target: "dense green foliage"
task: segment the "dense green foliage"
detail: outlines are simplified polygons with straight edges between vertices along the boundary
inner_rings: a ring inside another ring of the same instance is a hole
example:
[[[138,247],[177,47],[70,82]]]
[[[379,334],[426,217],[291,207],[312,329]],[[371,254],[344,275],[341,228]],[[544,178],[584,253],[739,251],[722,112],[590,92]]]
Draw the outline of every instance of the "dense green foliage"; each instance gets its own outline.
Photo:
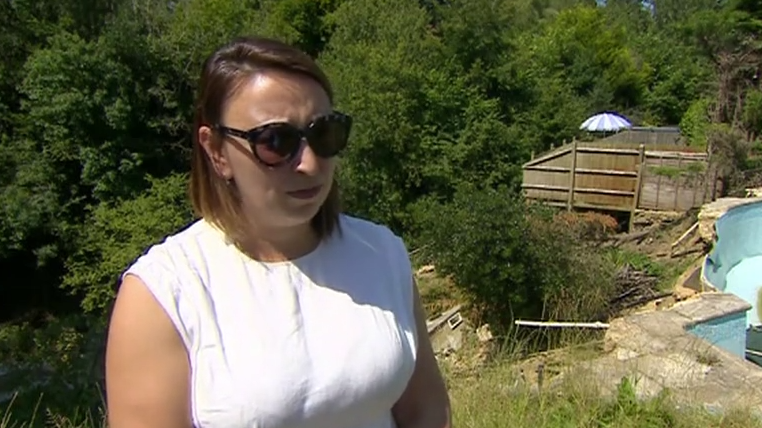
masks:
[[[594,238],[596,231],[603,235],[616,228],[616,223],[611,217],[603,216],[614,224],[607,225],[594,221],[566,222],[564,218],[541,206],[527,206],[518,198],[505,189],[477,189],[472,186],[464,186],[457,191],[452,200],[446,203],[420,202],[417,217],[425,224],[420,236],[428,243],[426,250],[435,263],[439,272],[452,278],[466,293],[479,308],[481,313],[495,330],[504,332],[514,319],[596,319],[604,315],[605,306],[614,289],[613,277],[616,265],[597,248]]]
[[[16,323],[0,334],[0,364],[82,360],[94,339],[86,333],[102,326],[120,270],[149,245],[192,219],[185,196],[190,146],[189,129],[196,78],[204,56],[234,35],[256,33],[284,38],[314,55],[335,83],[338,108],[353,115],[356,122],[351,144],[341,161],[340,180],[348,212],[389,225],[414,247],[432,244],[431,257],[483,301],[498,301],[516,314],[537,315],[581,290],[579,283],[599,276],[596,265],[579,274],[571,235],[557,241],[551,233],[564,233],[548,219],[526,210],[518,195],[522,164],[534,153],[578,135],[577,127],[587,116],[602,110],[619,110],[640,125],[681,125],[688,142],[725,156],[728,170],[734,165],[750,166],[745,156],[762,131],[762,90],[759,77],[762,10],[757,0],[651,0],[607,0],[605,7],[589,0],[280,0],[12,0],[0,2],[0,49],[5,57],[0,67],[0,264],[8,279],[0,284],[0,319]],[[83,372],[55,364],[64,385],[77,383],[66,376]],[[49,344],[55,357],[38,351]],[[65,337],[61,345],[48,337]],[[579,316],[581,308],[566,308]]]

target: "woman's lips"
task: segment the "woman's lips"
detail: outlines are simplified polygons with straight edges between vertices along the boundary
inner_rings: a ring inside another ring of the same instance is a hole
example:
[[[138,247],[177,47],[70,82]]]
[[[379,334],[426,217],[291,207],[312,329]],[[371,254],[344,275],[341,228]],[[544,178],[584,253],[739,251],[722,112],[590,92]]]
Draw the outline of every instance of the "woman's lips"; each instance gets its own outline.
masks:
[[[316,186],[310,188],[302,189],[294,191],[287,192],[287,194],[295,198],[300,199],[311,199],[317,196],[320,192],[322,186]]]

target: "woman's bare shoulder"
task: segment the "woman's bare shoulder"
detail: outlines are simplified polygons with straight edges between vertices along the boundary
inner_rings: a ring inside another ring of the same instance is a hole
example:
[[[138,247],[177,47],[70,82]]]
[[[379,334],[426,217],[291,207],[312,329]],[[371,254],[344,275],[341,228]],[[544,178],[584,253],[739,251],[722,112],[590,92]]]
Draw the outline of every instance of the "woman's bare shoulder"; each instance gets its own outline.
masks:
[[[162,306],[138,276],[126,274],[118,293],[110,321],[106,355],[106,378],[109,419],[111,428],[149,428],[154,427],[187,428],[191,426],[189,404],[189,369],[186,349],[174,324]]]

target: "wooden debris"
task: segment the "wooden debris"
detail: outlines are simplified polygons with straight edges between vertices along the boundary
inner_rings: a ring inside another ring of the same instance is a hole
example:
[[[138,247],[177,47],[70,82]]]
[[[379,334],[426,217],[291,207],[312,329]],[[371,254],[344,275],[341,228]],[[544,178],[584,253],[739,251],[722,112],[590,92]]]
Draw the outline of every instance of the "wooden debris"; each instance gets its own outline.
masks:
[[[618,271],[615,277],[615,281],[619,294],[609,302],[609,316],[617,314],[627,309],[641,305],[669,294],[672,292],[658,292],[658,278],[655,276],[646,272],[638,270],[628,264]]]
[[[673,248],[677,246],[681,243],[690,235],[695,231],[698,229],[699,223],[695,222],[689,229],[674,242],[671,244],[671,248]]]
[[[638,244],[655,230],[654,228],[650,228],[645,230],[640,231],[616,236],[610,241],[604,244],[603,247],[618,247],[625,243],[633,241],[637,241]]]
[[[702,246],[693,246],[691,247],[680,251],[672,252],[669,257],[675,258],[684,256],[696,253],[703,253],[704,251],[704,247]]]

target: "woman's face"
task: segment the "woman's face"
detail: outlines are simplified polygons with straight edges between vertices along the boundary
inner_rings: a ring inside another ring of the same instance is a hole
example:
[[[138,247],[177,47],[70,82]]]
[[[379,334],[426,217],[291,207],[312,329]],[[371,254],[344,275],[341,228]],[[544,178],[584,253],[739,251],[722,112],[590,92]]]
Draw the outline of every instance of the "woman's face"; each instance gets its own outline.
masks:
[[[200,127],[199,140],[220,176],[236,184],[245,213],[255,227],[271,229],[288,228],[309,223],[326,199],[332,185],[336,162],[336,157],[319,158],[307,144],[302,144],[291,160],[273,167],[263,164],[261,160],[269,161],[259,150],[255,153],[247,140],[238,136],[225,135],[222,145],[215,145],[211,137],[213,131],[208,127]],[[332,106],[328,95],[318,83],[307,77],[275,71],[269,71],[255,76],[245,83],[228,100],[224,107],[220,125],[229,128],[246,131],[271,123],[287,123],[303,130],[315,120],[332,112]]]

